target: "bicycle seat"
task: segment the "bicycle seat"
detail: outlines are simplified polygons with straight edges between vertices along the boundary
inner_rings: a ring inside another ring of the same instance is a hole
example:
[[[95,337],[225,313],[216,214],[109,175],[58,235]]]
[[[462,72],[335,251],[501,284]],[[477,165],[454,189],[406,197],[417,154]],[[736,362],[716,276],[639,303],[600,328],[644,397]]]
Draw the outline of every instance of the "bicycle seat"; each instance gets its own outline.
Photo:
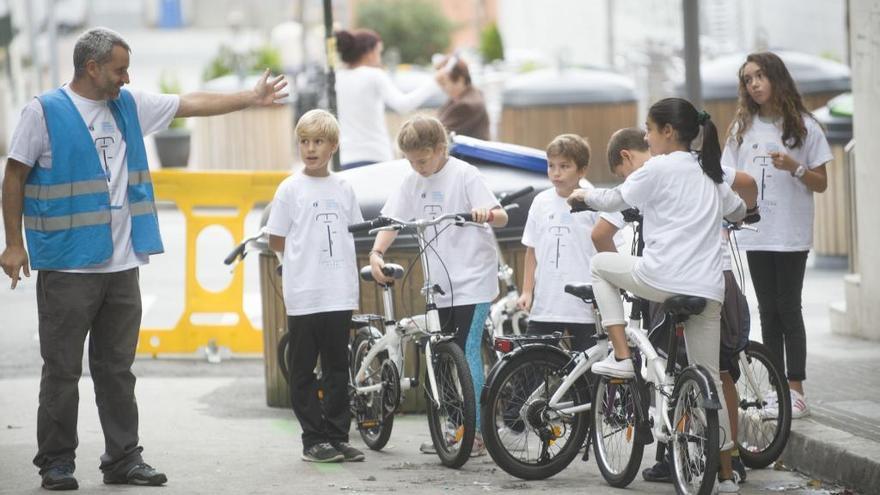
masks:
[[[591,284],[576,283],[574,284],[565,284],[564,291],[581,299],[586,300],[592,301],[594,298],[593,289]]]
[[[684,316],[684,317],[701,313],[704,309],[707,302],[705,298],[693,296],[677,295],[669,298],[664,302],[662,308],[663,312],[672,314],[679,317]]]
[[[401,279],[404,274],[404,268],[399,265],[391,263],[386,263],[383,269],[383,273],[387,276],[389,276],[395,279]],[[369,266],[362,267],[360,271],[360,276],[363,280],[371,282],[376,282],[371,271],[371,267]]]

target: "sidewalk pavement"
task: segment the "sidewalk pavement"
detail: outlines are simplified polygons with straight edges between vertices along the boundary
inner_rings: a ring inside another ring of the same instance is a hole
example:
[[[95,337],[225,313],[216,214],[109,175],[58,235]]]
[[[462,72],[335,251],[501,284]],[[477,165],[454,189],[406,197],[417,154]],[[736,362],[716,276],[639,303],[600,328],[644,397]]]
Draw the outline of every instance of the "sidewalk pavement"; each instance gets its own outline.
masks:
[[[842,270],[823,270],[812,268],[809,263],[803,293],[803,307],[808,340],[807,379],[804,384],[807,399],[812,411],[811,417],[793,421],[792,435],[781,460],[785,465],[820,479],[840,482],[865,494],[880,494],[880,374],[877,367],[880,362],[880,343],[831,334],[829,305],[844,299]],[[750,289],[748,295],[753,318],[752,337],[760,339],[760,328],[754,294]]]

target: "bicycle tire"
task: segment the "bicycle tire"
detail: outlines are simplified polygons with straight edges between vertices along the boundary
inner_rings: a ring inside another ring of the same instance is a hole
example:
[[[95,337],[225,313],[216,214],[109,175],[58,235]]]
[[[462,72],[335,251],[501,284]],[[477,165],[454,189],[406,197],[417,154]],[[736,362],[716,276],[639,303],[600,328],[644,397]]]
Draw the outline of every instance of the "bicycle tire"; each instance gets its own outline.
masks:
[[[705,370],[697,367],[688,367],[676,379],[671,402],[672,423],[674,430],[670,445],[672,449],[672,476],[677,495],[707,495],[713,492],[720,463],[719,428],[718,409],[708,409],[699,405],[703,402],[702,397],[707,391],[703,389],[704,385],[712,386],[712,379]]]
[[[642,438],[642,429],[637,426],[643,421],[641,410],[636,404],[636,395],[633,390],[637,383],[633,380],[622,380],[600,375],[596,383],[593,404],[597,406],[592,409],[593,428],[592,439],[594,455],[601,474],[608,484],[614,487],[623,488],[629,485],[638,473],[642,461],[646,439]]]
[[[493,460],[507,473],[525,480],[546,479],[564,470],[576,456],[586,437],[589,427],[590,416],[588,412],[561,415],[547,408],[546,404],[564,378],[562,372],[571,359],[562,352],[539,348],[521,350],[485,385],[486,397],[481,413],[481,427],[486,448]],[[585,405],[590,399],[590,387],[588,378],[582,377],[571,388],[562,401]],[[537,388],[543,375],[544,391],[534,397]]]
[[[443,465],[452,468],[458,468],[466,463],[472,450],[476,429],[476,402],[471,374],[463,351],[453,342],[441,342],[432,347],[436,359],[434,369],[440,404],[434,404],[430,380],[426,375],[425,384],[428,424],[433,444]]]
[[[277,359],[278,365],[281,371],[282,377],[288,384],[290,379],[289,376],[289,356],[288,352],[290,337],[290,332],[285,332],[280,338],[276,347]]]
[[[352,415],[355,419],[357,428],[364,443],[372,450],[380,450],[387,444],[393,428],[394,414],[387,414],[384,407],[382,391],[371,392],[364,394],[357,394],[352,386],[351,408]],[[350,370],[351,381],[354,385],[354,378],[364,358],[372,347],[373,339],[367,332],[358,332],[354,342]],[[384,361],[388,360],[388,352],[381,352],[376,356],[367,380],[367,384],[372,384],[381,379],[382,369]]]
[[[755,385],[760,388],[764,401],[760,405],[757,400],[758,394],[748,379],[746,370],[741,370],[741,376],[737,383],[737,390],[739,397],[737,443],[741,459],[746,466],[755,469],[765,468],[778,459],[785,447],[790,435],[792,418],[789,385],[777,361],[766,346],[760,343],[750,341],[745,351],[747,360]],[[778,402],[773,416],[773,408],[766,408],[768,392],[775,392]]]

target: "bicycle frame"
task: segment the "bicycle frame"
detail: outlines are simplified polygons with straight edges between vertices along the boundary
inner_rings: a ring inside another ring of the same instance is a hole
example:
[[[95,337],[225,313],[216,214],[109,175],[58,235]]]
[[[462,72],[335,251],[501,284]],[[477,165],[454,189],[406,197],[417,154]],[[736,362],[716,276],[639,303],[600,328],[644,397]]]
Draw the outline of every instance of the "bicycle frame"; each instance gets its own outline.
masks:
[[[389,358],[399,371],[403,370],[404,361],[403,344],[408,340],[416,341],[423,337],[427,337],[424,348],[425,363],[431,392],[431,400],[439,407],[440,401],[434,367],[432,345],[452,339],[452,336],[442,335],[438,311],[434,299],[434,294],[440,292],[440,288],[432,284],[427,255],[427,242],[425,238],[425,230],[444,221],[454,220],[458,223],[481,226],[472,222],[462,221],[457,214],[446,214],[432,220],[419,220],[408,222],[390,218],[392,225],[370,230],[370,234],[384,230],[398,230],[408,227],[415,228],[419,247],[421,268],[424,274],[425,282],[421,290],[426,299],[426,313],[405,318],[398,322],[394,320],[392,291],[390,285],[383,285],[383,298],[385,329],[384,335],[376,341],[362,362],[354,378],[354,389],[356,393],[361,394],[379,391],[385,386],[381,383],[368,386],[360,386],[367,378],[367,367],[382,351],[387,351]],[[409,390],[418,383],[417,379],[400,376],[400,391]]]

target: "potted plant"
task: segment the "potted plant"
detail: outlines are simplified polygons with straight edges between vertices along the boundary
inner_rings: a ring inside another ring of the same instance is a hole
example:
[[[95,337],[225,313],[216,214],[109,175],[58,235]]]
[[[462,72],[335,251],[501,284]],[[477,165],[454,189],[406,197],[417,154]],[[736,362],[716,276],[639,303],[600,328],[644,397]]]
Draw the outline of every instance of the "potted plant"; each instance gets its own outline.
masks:
[[[174,118],[167,129],[155,133],[154,138],[160,164],[163,168],[178,167],[186,167],[188,162],[190,150],[190,130],[186,127],[184,119]],[[166,94],[180,94],[180,85],[177,79],[163,74],[160,80],[160,92]]]

